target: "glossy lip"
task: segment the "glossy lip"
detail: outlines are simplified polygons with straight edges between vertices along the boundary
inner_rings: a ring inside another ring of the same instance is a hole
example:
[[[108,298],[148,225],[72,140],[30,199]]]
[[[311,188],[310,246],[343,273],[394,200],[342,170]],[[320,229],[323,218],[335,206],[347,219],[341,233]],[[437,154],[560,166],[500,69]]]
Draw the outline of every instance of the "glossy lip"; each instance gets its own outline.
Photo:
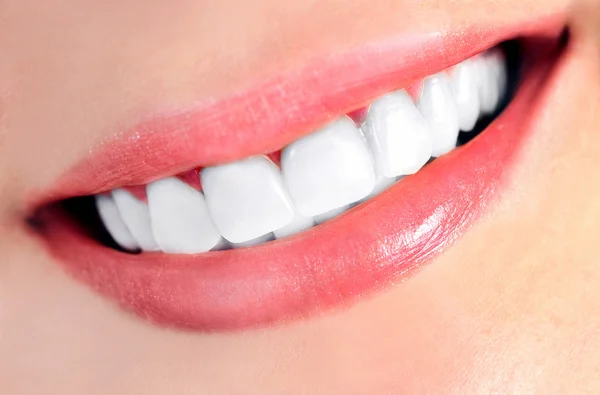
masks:
[[[50,251],[73,275],[141,316],[161,325],[200,331],[231,330],[267,325],[309,315],[317,311],[347,304],[358,297],[404,279],[448,247],[485,211],[506,182],[505,176],[514,162],[521,145],[535,130],[531,123],[545,96],[543,87],[553,62],[536,62],[538,69],[529,71],[525,82],[509,107],[484,133],[468,144],[438,159],[415,175],[407,177],[377,198],[354,208],[335,220],[292,237],[247,249],[203,253],[196,255],[168,255],[160,253],[129,255],[105,247],[88,237],[64,216],[53,209],[42,210],[40,232]],[[92,186],[74,187],[79,176],[99,167],[85,164],[83,172],[79,166],[70,176],[67,191],[104,188],[116,182],[112,173]],[[562,24],[544,24],[538,32],[557,38]],[[207,157],[206,162],[232,157],[221,150]],[[375,80],[376,93],[395,75],[387,74],[383,81]],[[235,132],[231,146],[248,140]],[[490,33],[484,43],[496,42],[502,35]],[[177,170],[168,159],[161,167],[166,171]],[[351,97],[367,97],[361,86]],[[467,57],[444,57],[449,64]],[[141,180],[149,176],[141,170],[134,176]],[[188,151],[182,147],[180,157],[187,158]],[[56,197],[67,192],[54,192],[46,195]],[[414,63],[411,70],[424,70]],[[510,35],[523,32],[513,28]],[[448,46],[448,36],[440,40]],[[193,133],[192,129],[183,128],[184,133]],[[284,119],[278,125],[288,125]],[[282,139],[273,137],[278,144]]]

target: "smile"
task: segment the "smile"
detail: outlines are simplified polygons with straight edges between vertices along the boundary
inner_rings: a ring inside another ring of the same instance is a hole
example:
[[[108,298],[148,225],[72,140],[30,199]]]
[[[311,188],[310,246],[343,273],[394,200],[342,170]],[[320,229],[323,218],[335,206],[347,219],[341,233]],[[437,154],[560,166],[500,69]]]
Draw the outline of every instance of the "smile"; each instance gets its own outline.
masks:
[[[163,178],[131,193],[124,188],[113,190],[110,196],[97,194],[96,201],[100,217],[114,240],[125,250],[160,251],[167,253],[200,253],[215,249],[236,248],[255,245],[296,234],[340,215],[354,205],[373,198],[405,176],[417,173],[431,158],[446,154],[456,147],[459,131],[472,132],[478,119],[495,113],[508,88],[506,60],[501,51],[495,50],[462,62],[450,72],[441,72],[422,81],[414,94],[416,101],[404,90],[392,92],[375,99],[367,108],[356,111],[353,120],[347,116],[340,117],[319,130],[291,143],[276,153],[249,157],[236,162],[194,170],[178,177]]]
[[[524,143],[535,136],[536,120],[566,47],[563,22],[555,17],[532,24],[436,34],[390,40],[320,58],[230,96],[153,114],[123,133],[126,137],[103,146],[47,190],[32,199],[31,227],[68,272],[126,308],[157,324],[189,330],[208,331],[234,330],[284,322],[342,305],[406,279],[452,245],[500,198]]]

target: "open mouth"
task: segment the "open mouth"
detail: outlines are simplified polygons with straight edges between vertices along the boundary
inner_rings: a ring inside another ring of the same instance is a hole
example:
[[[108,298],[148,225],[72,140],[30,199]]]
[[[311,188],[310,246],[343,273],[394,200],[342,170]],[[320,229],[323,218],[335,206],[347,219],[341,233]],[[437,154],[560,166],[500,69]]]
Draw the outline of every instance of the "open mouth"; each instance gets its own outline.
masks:
[[[230,330],[282,322],[337,306],[406,278],[451,245],[480,217],[502,190],[522,144],[535,132],[535,121],[554,67],[565,51],[567,37],[557,17],[524,26],[456,32],[395,43],[376,44],[337,56],[328,56],[221,101],[151,117],[135,127],[124,140],[115,141],[78,166],[35,201],[30,222],[55,257],[78,278],[142,316],[162,325],[195,330]],[[369,67],[363,60],[370,57],[375,65]]]

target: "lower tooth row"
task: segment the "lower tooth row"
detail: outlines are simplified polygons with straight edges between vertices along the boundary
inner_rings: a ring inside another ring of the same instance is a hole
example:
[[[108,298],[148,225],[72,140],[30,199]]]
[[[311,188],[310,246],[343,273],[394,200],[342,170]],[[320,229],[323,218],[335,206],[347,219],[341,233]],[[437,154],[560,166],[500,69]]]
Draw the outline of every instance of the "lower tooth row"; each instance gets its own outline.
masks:
[[[500,51],[494,50],[463,62],[448,73],[444,72],[426,78],[417,105],[405,91],[392,92],[373,101],[361,129],[346,115],[315,132],[290,144],[281,151],[281,169],[265,156],[256,156],[225,165],[204,168],[200,174],[203,193],[176,178],[163,179],[147,185],[148,203],[141,201],[125,189],[116,189],[109,195],[96,195],[96,203],[99,214],[111,236],[123,249],[189,254],[221,249],[251,246],[298,233],[337,216],[356,204],[377,195],[405,175],[414,174],[432,158],[455,149],[459,130],[470,131],[482,115],[489,115],[495,111],[507,88],[505,61]]]

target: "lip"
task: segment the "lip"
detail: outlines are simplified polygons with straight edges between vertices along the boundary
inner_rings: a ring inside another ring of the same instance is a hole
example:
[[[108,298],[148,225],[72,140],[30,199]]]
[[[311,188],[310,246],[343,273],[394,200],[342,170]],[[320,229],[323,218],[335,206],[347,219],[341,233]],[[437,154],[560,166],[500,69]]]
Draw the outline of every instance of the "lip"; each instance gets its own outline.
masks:
[[[527,77],[509,107],[476,139],[431,163],[415,175],[407,177],[376,198],[350,210],[340,217],[290,238],[275,241],[247,249],[212,252],[195,255],[169,255],[160,253],[126,254],[105,247],[89,237],[53,206],[40,211],[40,233],[51,254],[74,276],[131,311],[159,325],[198,331],[235,330],[284,322],[349,303],[359,297],[405,279],[450,246],[490,207],[507,184],[510,171],[524,142],[534,134],[536,117],[547,94],[553,63],[537,61],[525,66]],[[275,150],[319,124],[401,84],[452,65],[501,41],[524,33],[558,37],[564,24],[558,17],[549,17],[533,25],[504,27],[494,31],[473,30],[427,38],[415,44],[403,39],[395,46],[376,44],[362,50],[315,61],[301,71],[283,75],[244,93],[206,107],[154,117],[135,127],[131,138],[116,142],[70,172],[52,188],[32,200],[39,201],[89,194],[128,184],[142,183],[197,166],[235,159],[250,154]],[[303,116],[294,125],[284,108],[290,100],[295,103]],[[372,56],[375,69],[359,69],[365,54]],[[230,111],[246,111],[256,105],[257,116],[246,118]],[[262,115],[266,117],[266,128],[252,123]],[[556,53],[540,53],[538,57],[556,58]],[[212,121],[221,131],[213,131],[206,125]],[[212,111],[212,115],[200,123],[195,122]],[[398,52],[413,55],[399,59]],[[201,124],[208,132],[197,134]],[[260,94],[261,87],[267,89],[266,96]],[[423,48],[436,55],[424,55]],[[179,139],[178,146],[167,143]],[[154,146],[154,152],[141,151]]]

